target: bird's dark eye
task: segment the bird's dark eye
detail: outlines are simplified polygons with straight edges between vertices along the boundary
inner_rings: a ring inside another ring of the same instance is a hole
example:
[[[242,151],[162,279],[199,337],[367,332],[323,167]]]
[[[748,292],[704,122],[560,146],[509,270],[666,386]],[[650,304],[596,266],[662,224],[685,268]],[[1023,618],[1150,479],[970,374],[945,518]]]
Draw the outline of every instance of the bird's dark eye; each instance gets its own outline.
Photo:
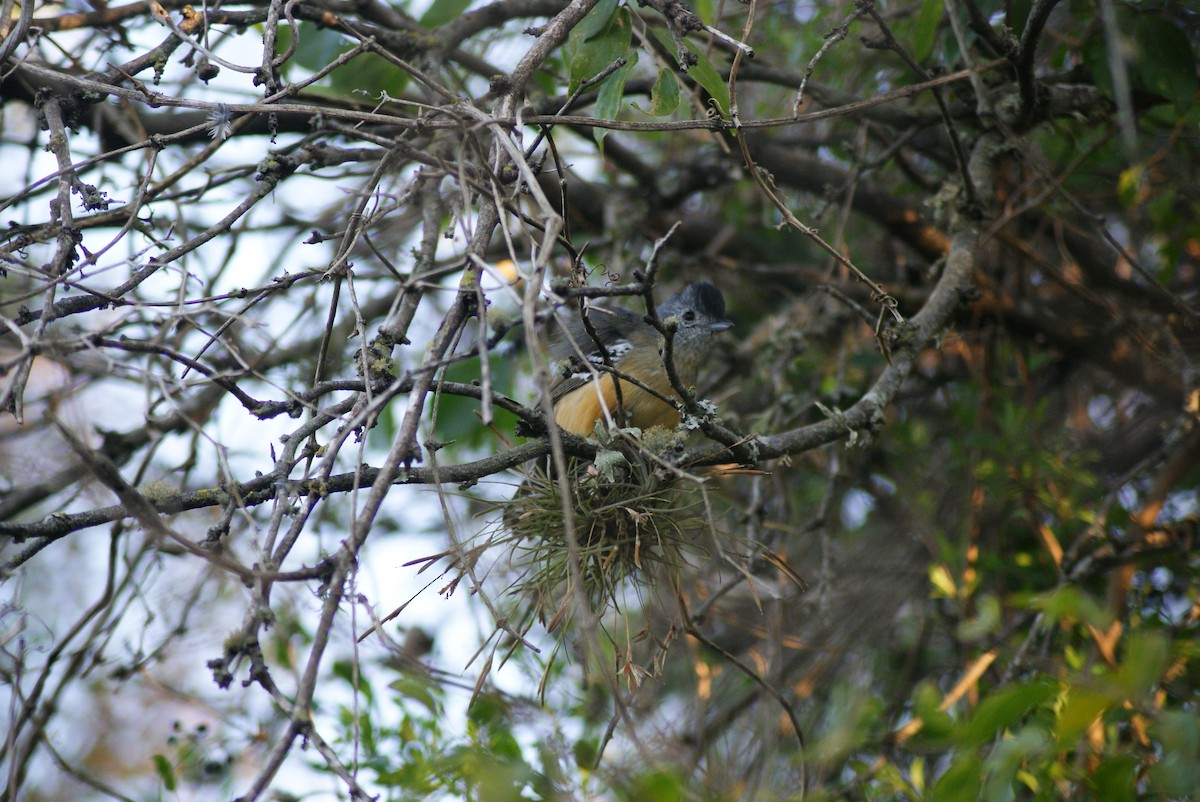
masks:
[[[693,310],[688,310],[683,313],[682,317],[683,321],[687,323],[691,323],[695,321],[696,317],[696,312]]]

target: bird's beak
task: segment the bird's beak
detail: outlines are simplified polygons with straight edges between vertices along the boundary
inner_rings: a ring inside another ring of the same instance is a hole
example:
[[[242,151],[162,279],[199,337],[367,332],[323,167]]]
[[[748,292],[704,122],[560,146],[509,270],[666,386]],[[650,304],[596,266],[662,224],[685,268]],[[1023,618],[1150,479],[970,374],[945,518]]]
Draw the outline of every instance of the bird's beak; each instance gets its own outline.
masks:
[[[709,324],[710,331],[717,332],[723,331],[733,327],[734,325],[733,321],[729,320],[719,320]]]

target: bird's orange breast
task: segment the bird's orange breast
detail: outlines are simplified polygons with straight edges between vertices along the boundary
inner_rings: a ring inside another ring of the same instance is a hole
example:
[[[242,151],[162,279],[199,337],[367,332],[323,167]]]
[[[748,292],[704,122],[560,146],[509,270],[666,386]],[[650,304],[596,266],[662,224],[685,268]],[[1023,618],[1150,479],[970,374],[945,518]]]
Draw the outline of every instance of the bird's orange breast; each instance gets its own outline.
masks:
[[[576,389],[559,400],[556,406],[555,422],[564,429],[580,436],[590,435],[597,421],[605,418],[604,410],[615,420],[617,416],[618,404],[614,376],[604,375]],[[627,382],[621,382],[621,407],[625,413],[625,425],[643,429],[658,425],[673,429],[679,424],[680,416],[676,408],[642,389]],[[675,397],[664,374],[661,381],[644,382],[666,397]]]

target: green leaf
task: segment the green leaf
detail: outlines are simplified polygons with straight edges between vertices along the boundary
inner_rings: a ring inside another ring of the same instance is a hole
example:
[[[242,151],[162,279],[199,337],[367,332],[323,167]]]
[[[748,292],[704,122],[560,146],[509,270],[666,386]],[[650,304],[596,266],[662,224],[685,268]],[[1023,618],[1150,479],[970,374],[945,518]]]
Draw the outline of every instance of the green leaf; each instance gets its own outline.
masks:
[[[599,0],[590,12],[572,29],[571,38],[578,37],[579,42],[583,42],[601,32],[607,27],[618,7],[618,0]]]
[[[597,738],[582,738],[574,743],[572,750],[573,755],[577,767],[585,771],[591,771],[595,764],[599,748],[599,744]]]
[[[1011,802],[1015,797],[1014,785],[1023,766],[1036,765],[1052,754],[1053,747],[1045,731],[1039,727],[1031,726],[999,741],[986,761],[986,781],[980,798],[989,802]]]
[[[1166,19],[1149,14],[1140,14],[1135,18],[1133,34],[1138,47],[1138,55],[1134,67],[1136,75],[1147,89],[1170,100],[1178,112],[1183,113],[1193,104],[1197,90],[1196,57],[1184,32]]]
[[[999,599],[995,596],[989,594],[979,598],[977,606],[977,614],[974,618],[961,622],[957,628],[959,637],[968,643],[981,641],[992,634],[999,631],[1002,623],[1003,610]]]
[[[1035,596],[1028,602],[1031,608],[1043,611],[1050,622],[1056,623],[1065,619],[1076,621],[1103,629],[1109,625],[1110,617],[1098,601],[1078,588],[1067,586],[1051,592]]]
[[[1148,182],[1149,170],[1144,162],[1138,162],[1121,171],[1118,177],[1117,188],[1117,194],[1122,203],[1127,207],[1131,207],[1137,204],[1141,199]]]
[[[945,8],[943,0],[922,0],[913,35],[912,45],[913,55],[918,62],[923,62],[930,54],[936,41],[940,24]]]
[[[671,71],[666,69],[661,69],[651,92],[651,102],[648,108],[644,108],[633,102],[634,107],[646,114],[657,116],[667,116],[675,112],[680,102],[680,94],[677,79]]]
[[[1059,691],[1059,683],[1049,679],[1041,679],[1028,684],[1007,688],[990,694],[983,699],[964,728],[962,738],[967,745],[983,745],[1024,718],[1030,711],[1054,697]]]
[[[482,446],[491,441],[492,434],[482,423],[480,418],[481,402],[474,398],[444,393],[438,396],[436,431],[439,440],[471,448]],[[492,389],[503,394],[511,394],[515,379],[515,363],[511,356],[490,351],[488,366]],[[482,374],[481,358],[475,357],[448,366],[441,377],[447,382],[468,383],[480,381]],[[494,424],[501,430],[511,431],[515,424],[515,418],[511,413],[494,406],[492,410]]]
[[[161,754],[156,754],[152,757],[155,771],[162,780],[165,790],[174,792],[177,788],[177,780],[171,763],[167,757]]]
[[[499,760],[485,752],[473,751],[462,755],[462,777],[469,783],[472,792],[468,798],[482,800],[489,802],[523,802],[528,798],[523,795],[524,784],[531,778],[531,771],[523,761],[507,761]]]
[[[372,688],[366,676],[361,671],[357,671],[352,661],[348,660],[337,660],[332,667],[332,673],[343,680],[354,689],[361,693],[370,701],[373,697]]]
[[[913,696],[914,713],[919,717],[926,719],[941,712],[940,707],[942,696],[935,683],[929,680],[923,680],[916,686]]]
[[[1150,693],[1156,688],[1164,670],[1169,654],[1169,643],[1162,634],[1150,631],[1139,631],[1131,633],[1127,641],[1124,658],[1116,678],[1124,694],[1136,702]]]
[[[437,694],[438,690],[437,686],[430,680],[414,673],[403,674],[389,683],[388,687],[398,693],[405,699],[415,701],[423,705],[433,716],[440,716],[442,712],[442,707]]]
[[[919,792],[924,790],[925,786],[925,758],[918,756],[911,762],[908,779],[911,785]]]
[[[974,754],[965,754],[958,757],[936,782],[928,797],[930,802],[959,802],[978,799],[982,781],[982,769],[980,761]]]
[[[378,99],[384,93],[392,97],[399,97],[408,84],[409,75],[375,53],[364,53],[334,70],[315,88],[324,88],[325,92],[341,97],[359,94]],[[296,65],[315,72],[323,68],[351,47],[345,36],[331,29],[319,28],[311,23],[301,22],[299,26],[300,36],[296,51],[285,67]],[[290,44],[290,29],[286,25],[280,27],[277,44],[281,52]]]
[[[630,52],[628,61],[605,79],[598,92],[593,114],[597,119],[612,120],[616,119],[621,108],[624,95],[624,86],[631,71],[637,60],[637,52]],[[609,133],[609,129],[597,127],[593,129],[593,135],[598,143],[602,143],[603,139]]]
[[[687,70],[687,74],[701,86],[713,98],[722,114],[728,114],[730,102],[728,87],[706,56],[687,46],[688,50],[697,58],[697,63]],[[666,30],[656,28],[652,32],[662,45],[671,52],[675,52],[677,45]]]
[[[684,798],[684,785],[680,777],[673,773],[665,771],[654,771],[639,776],[633,781],[633,786],[630,790],[630,798],[646,802],[675,802]]]
[[[914,691],[913,713],[924,723],[921,732],[922,739],[938,739],[944,737],[952,732],[954,728],[953,718],[946,712],[940,709],[942,694],[933,682],[927,680],[921,682]]]
[[[479,727],[485,728],[489,727],[508,726],[508,720],[510,712],[510,705],[500,695],[492,693],[480,693],[473,701],[467,712],[469,721]]]
[[[693,50],[693,54],[697,56],[697,63],[688,70],[688,74],[696,80],[709,94],[715,101],[721,113],[727,115],[730,107],[730,98],[727,84],[714,68],[706,56]]]
[[[1091,777],[1092,788],[1099,802],[1133,802],[1136,798],[1135,783],[1137,770],[1139,763],[1138,759],[1132,755],[1122,754],[1103,759],[1097,766]]]
[[[605,15],[603,23],[594,33],[589,32],[598,25],[583,25],[606,4],[600,3],[577,28],[578,36],[572,36],[573,52],[570,64],[569,92],[574,92],[584,80],[593,78],[618,59],[626,57],[631,45],[632,25],[630,13],[623,8],[616,12]]]
[[[1007,10],[1006,19],[1008,27],[1014,31],[1023,31],[1032,8],[1032,0],[1007,0],[1006,5]]]
[[[488,745],[495,754],[512,762],[528,769],[528,765],[523,756],[523,749],[515,734],[510,730],[492,732]]]
[[[1113,96],[1112,77],[1108,63],[1107,47],[1102,31],[1098,31],[1095,35],[1089,37],[1080,50],[1083,64],[1091,75],[1092,79],[1099,90],[1109,97]]]
[[[1061,745],[1067,746],[1079,738],[1095,719],[1114,703],[1112,696],[1087,688],[1076,686],[1070,689],[1066,700],[1058,716],[1056,735]]]
[[[432,28],[439,26],[451,21],[460,16],[469,8],[472,0],[435,0],[420,19],[420,24],[425,27]]]
[[[1150,14],[1131,14],[1123,6],[1118,13],[1120,35],[1131,38],[1136,46],[1136,52],[1122,69],[1128,68],[1139,86],[1172,102],[1179,113],[1183,113],[1192,106],[1198,88],[1196,56],[1185,33],[1166,19]],[[1109,95],[1113,94],[1111,66],[1109,62],[1108,46],[1103,31],[1098,30],[1084,45],[1081,51],[1084,65],[1091,73],[1098,88]]]
[[[370,713],[365,710],[361,710],[357,716],[357,735],[361,739],[364,750],[366,754],[374,754],[377,750],[377,745],[375,729]]]
[[[1152,785],[1163,797],[1196,799],[1196,792],[1200,785],[1200,720],[1193,711],[1184,712],[1172,711],[1159,714],[1151,729],[1151,735],[1162,747],[1162,757],[1150,770],[1149,775]]]
[[[947,566],[939,563],[940,564],[931,565],[929,569],[930,580],[936,592],[933,594],[933,598],[953,598],[957,597],[957,589],[953,578]]]

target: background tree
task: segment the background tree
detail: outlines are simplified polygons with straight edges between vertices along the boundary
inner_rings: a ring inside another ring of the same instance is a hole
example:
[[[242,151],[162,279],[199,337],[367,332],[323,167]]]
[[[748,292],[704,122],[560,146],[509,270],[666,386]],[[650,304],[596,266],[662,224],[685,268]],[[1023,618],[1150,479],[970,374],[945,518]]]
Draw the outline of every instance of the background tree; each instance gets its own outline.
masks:
[[[6,0],[0,20],[2,332],[3,679],[9,687],[3,799],[325,796],[500,799],[555,798],[1184,799],[1200,788],[1197,411],[1197,16],[1187,3],[1057,0],[765,3],[588,0],[165,2],[38,7]],[[737,324],[684,404],[684,433],[606,431],[587,441],[548,426],[546,341],[555,308],[571,315],[604,297],[640,309],[700,277],[723,287]],[[486,511],[534,465],[522,506]]]

